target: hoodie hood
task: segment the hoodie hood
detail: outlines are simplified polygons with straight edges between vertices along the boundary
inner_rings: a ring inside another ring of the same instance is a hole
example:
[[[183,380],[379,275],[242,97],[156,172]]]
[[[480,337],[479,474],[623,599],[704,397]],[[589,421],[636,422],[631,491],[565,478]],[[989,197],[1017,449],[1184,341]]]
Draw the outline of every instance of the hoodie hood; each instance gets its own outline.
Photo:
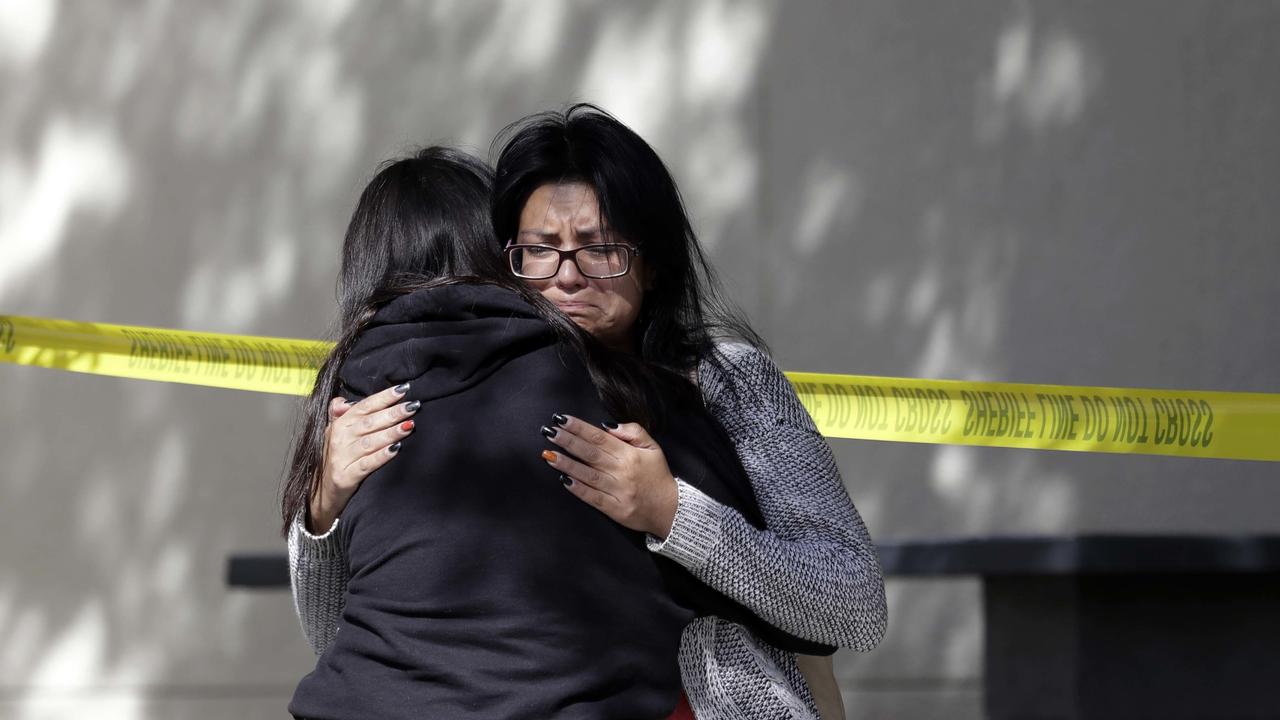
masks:
[[[558,342],[553,330],[526,301],[510,290],[482,284],[461,284],[422,289],[398,298],[379,310],[360,336],[339,373],[341,387],[350,396],[366,397],[396,384],[411,383],[406,399],[426,401],[458,393],[480,382],[513,359]]]

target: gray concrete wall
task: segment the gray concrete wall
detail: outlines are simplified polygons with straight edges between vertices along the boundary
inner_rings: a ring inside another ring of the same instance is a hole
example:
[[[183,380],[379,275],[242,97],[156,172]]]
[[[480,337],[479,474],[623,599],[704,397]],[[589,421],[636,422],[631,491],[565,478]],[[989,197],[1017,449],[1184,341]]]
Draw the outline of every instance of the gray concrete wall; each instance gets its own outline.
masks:
[[[517,116],[577,98],[600,102],[646,136],[675,169],[702,235],[731,288],[788,369],[1034,382],[1277,392],[1280,333],[1270,315],[1280,303],[1280,162],[1279,7],[1270,2],[872,3],[327,2],[27,2],[0,8],[0,312],[300,338],[321,336],[329,322],[340,235],[356,194],[378,161],[419,143],[452,142],[483,151],[494,132]],[[277,717],[311,660],[285,593],[230,592],[222,584],[227,553],[278,549],[274,500],[295,404],[289,398],[0,366],[0,717],[164,718]],[[845,480],[877,537],[888,539],[1013,532],[1278,530],[1276,470],[1266,464],[835,441]],[[891,632],[877,652],[836,657],[851,717],[979,717],[982,633],[975,582],[891,581]]]

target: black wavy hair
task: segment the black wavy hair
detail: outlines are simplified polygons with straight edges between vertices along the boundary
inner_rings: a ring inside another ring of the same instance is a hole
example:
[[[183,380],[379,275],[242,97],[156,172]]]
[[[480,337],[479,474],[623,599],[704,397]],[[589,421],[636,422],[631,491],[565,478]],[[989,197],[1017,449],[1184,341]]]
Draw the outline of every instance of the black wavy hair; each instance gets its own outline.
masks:
[[[641,248],[653,283],[644,295],[636,330],[641,359],[689,377],[701,359],[716,360],[712,348],[718,340],[732,339],[767,348],[762,338],[751,328],[741,311],[725,298],[719,282],[696,237],[676,183],[657,153],[635,132],[597,106],[580,102],[561,110],[533,114],[508,126],[494,139],[495,179],[492,200],[492,220],[499,248],[517,236],[521,211],[535,189],[549,183],[582,182],[594,189],[603,216],[602,220],[612,233]]]

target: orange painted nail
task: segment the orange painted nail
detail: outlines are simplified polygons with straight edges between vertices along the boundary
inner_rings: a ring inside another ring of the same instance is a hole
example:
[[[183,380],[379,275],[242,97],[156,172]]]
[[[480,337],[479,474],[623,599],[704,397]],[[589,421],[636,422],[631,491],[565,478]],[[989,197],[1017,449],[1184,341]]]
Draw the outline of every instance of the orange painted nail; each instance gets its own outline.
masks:
[[[542,458],[548,462],[555,462],[558,458],[557,453],[547,450],[542,451]]]
[[[401,423],[400,428],[401,431],[407,432],[413,429],[415,425],[414,420],[409,420]]]

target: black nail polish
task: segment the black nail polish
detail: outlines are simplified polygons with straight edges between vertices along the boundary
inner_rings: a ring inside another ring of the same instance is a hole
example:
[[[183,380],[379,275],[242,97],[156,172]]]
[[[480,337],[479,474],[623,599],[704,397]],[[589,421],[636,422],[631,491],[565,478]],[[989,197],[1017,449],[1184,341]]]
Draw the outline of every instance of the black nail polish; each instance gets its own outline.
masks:
[[[406,383],[408,382],[402,384],[395,387],[394,390],[398,395],[403,395],[407,392],[410,387],[410,383]]]
[[[542,426],[540,429],[541,434],[543,434],[546,438],[550,439],[555,437],[559,429],[546,426]]]
[[[602,421],[601,424],[603,427],[609,430],[613,430],[618,428],[619,424],[615,422],[611,421]]]
[[[565,475],[561,474],[560,479],[562,483],[565,487],[569,487],[573,484],[573,480]]]
[[[421,401],[413,401],[405,405],[405,411],[409,413],[415,412],[419,409],[421,405]]]
[[[391,445],[388,449],[391,454],[397,453],[401,447],[401,442],[397,441],[397,442]]]
[[[568,418],[564,415],[558,413],[553,415],[553,419],[554,423],[558,426],[564,426],[567,422]]]

